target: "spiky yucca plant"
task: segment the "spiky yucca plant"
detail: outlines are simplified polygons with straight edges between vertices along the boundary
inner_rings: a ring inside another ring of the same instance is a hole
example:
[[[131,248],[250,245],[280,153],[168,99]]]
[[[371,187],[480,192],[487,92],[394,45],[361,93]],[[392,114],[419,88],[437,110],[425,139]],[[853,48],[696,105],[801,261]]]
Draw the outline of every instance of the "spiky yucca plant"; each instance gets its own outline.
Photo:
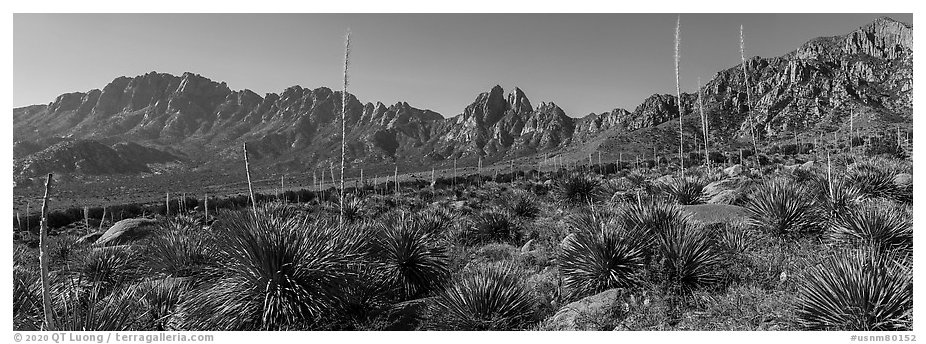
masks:
[[[686,293],[698,288],[717,282],[720,276],[717,271],[721,261],[721,257],[715,249],[707,233],[703,230],[689,223],[669,227],[659,238],[660,248],[659,252],[663,277],[667,279],[668,287],[680,292]]]
[[[573,174],[557,179],[554,184],[554,197],[560,202],[569,205],[579,205],[592,203],[599,199],[599,182],[587,176],[579,174]]]
[[[505,242],[514,243],[520,240],[521,235],[519,223],[506,211],[492,210],[487,210],[477,215],[473,221],[471,226],[467,232],[465,239],[468,243],[473,244],[493,242]]]
[[[210,232],[205,231],[199,226],[191,226],[175,223],[169,223],[157,231],[145,246],[143,254],[145,265],[153,274],[165,277],[188,277],[196,279],[204,279],[213,272],[208,268],[217,261],[214,239]]]
[[[816,230],[822,220],[820,215],[816,210],[814,198],[803,185],[792,183],[785,179],[773,179],[762,184],[753,191],[746,205],[746,209],[750,219],[750,223],[755,227],[773,234],[782,235]]]
[[[171,321],[176,312],[176,307],[180,302],[191,290],[192,284],[180,278],[162,278],[164,279],[149,280],[138,283],[130,287],[135,295],[138,295],[140,306],[144,311],[142,315],[142,321],[145,325],[144,328],[160,331],[171,330]]]
[[[508,330],[521,328],[530,320],[535,303],[530,290],[523,282],[523,278],[510,266],[504,265],[481,265],[464,272],[447,288],[435,298],[435,312],[442,321],[437,326],[444,329],[461,330]]]
[[[618,220],[623,228],[642,232],[650,238],[649,245],[653,245],[656,238],[666,233],[673,228],[688,225],[689,219],[689,215],[683,212],[679,207],[672,204],[664,203],[640,203],[642,204],[631,203],[621,208]]]
[[[913,234],[912,219],[908,218],[904,211],[893,204],[886,202],[869,201],[862,204],[859,208],[851,210],[834,222],[827,233],[829,240],[838,244],[853,246],[865,246],[884,251],[899,250],[906,252],[912,251],[913,243]]]
[[[863,195],[860,189],[845,178],[841,177],[832,177],[830,181],[825,177],[817,177],[808,180],[808,184],[810,188],[815,194],[816,203],[826,221],[831,224],[855,208],[863,199]]]
[[[797,312],[801,324],[808,329],[819,330],[845,330],[860,331],[883,330],[908,330],[913,324],[909,316],[913,303],[911,267],[894,256],[868,249],[842,252],[827,259],[820,265],[811,269],[805,276],[799,288],[800,307]]]
[[[850,169],[846,177],[851,184],[855,185],[864,196],[870,198],[877,198],[879,197],[894,200],[900,202],[907,202],[912,201],[912,188],[907,188],[899,186],[894,183],[895,172],[885,168],[883,169],[878,167],[865,164],[859,164]]]
[[[370,250],[371,254],[377,262],[387,281],[399,291],[403,298],[407,299],[416,297],[426,293],[439,286],[449,275],[448,263],[449,259],[445,248],[439,244],[437,237],[424,221],[403,213],[397,216],[392,216],[377,222],[373,230],[374,237]]]
[[[639,235],[621,228],[614,217],[603,214],[586,213],[570,218],[569,224],[574,233],[564,238],[557,261],[560,271],[564,277],[565,286],[576,296],[583,296],[612,288],[634,286],[638,281],[636,275],[645,263],[646,257]]]
[[[702,178],[686,177],[684,178],[674,178],[666,182],[659,185],[659,188],[666,197],[668,201],[682,205],[690,205],[703,203],[701,199],[704,193],[704,188],[707,184]]]
[[[340,205],[341,216],[344,223],[349,224],[355,223],[365,217],[367,212],[365,203],[362,197],[353,196],[345,199]]]
[[[108,291],[136,278],[141,274],[142,270],[139,262],[132,248],[124,245],[120,246],[112,246],[96,248],[91,250],[78,261],[75,265],[84,280],[95,284],[99,284],[104,291]]]
[[[42,301],[41,288],[38,273],[30,270],[16,263],[13,268],[13,329],[17,331],[36,331],[41,330],[43,319]]]
[[[58,330],[71,331],[119,331],[148,329],[143,326],[145,312],[140,305],[138,289],[128,287],[121,287],[111,292],[104,292],[103,288],[98,285],[78,291],[79,287],[75,285],[70,285],[64,289],[72,292],[65,291],[62,295],[58,295],[57,314],[56,322]]]
[[[356,270],[351,267],[363,262],[364,243],[358,231],[346,226],[343,230],[338,230],[338,224],[322,219],[313,219],[290,208],[278,205],[268,204],[259,208],[256,216],[237,213],[226,216],[217,229],[216,241],[220,251],[217,269],[223,274],[214,283],[183,303],[184,313],[182,325],[185,329],[234,330],[269,330],[310,328],[325,316],[336,316],[344,288],[357,281]]]
[[[519,191],[503,199],[504,201],[504,205],[511,214],[518,217],[528,219],[532,219],[539,215],[540,211],[536,198],[533,194],[523,191]]]

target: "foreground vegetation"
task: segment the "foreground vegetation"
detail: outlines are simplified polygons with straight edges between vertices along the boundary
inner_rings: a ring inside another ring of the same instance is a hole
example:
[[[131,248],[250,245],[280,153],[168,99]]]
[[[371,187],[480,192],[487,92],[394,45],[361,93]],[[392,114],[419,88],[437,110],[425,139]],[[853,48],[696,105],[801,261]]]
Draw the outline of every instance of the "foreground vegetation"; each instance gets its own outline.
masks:
[[[634,330],[909,330],[912,323],[912,181],[911,162],[879,156],[793,166],[772,163],[745,170],[693,167],[680,174],[676,166],[637,169],[612,164],[551,172],[519,172],[490,178],[474,176],[437,180],[432,187],[424,183],[372,185],[350,189],[341,206],[335,192],[294,194],[263,199],[255,214],[245,202],[230,202],[207,218],[193,207],[160,220],[158,224],[131,239],[100,245],[77,239],[88,229],[61,230],[51,238],[51,291],[57,330],[555,330],[559,329]],[[36,245],[25,239],[14,242],[14,330],[44,329]],[[698,214],[697,204],[713,204],[708,219]]]

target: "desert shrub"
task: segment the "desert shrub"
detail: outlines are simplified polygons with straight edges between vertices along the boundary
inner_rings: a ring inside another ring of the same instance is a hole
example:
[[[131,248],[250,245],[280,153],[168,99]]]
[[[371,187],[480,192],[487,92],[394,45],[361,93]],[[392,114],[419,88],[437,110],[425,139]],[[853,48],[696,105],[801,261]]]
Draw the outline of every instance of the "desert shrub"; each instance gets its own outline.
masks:
[[[859,208],[849,210],[835,221],[827,233],[828,240],[838,244],[852,246],[864,246],[883,251],[900,250],[904,252],[912,252],[913,237],[912,219],[908,218],[903,210],[893,204],[886,202],[869,201],[862,204]]]
[[[782,235],[798,233],[816,230],[821,221],[820,216],[816,210],[814,199],[805,186],[792,183],[784,179],[774,179],[764,183],[756,188],[752,193],[749,200],[746,204],[746,209],[753,226],[767,232]]]
[[[611,217],[586,214],[570,222],[575,232],[564,239],[557,260],[566,288],[575,296],[584,296],[612,288],[633,286],[638,283],[637,273],[644,265],[646,256],[637,236],[620,227],[618,221]]]
[[[143,256],[146,267],[151,273],[163,277],[187,277],[195,279],[203,279],[213,274],[214,270],[210,269],[217,260],[215,241],[210,232],[204,230],[198,226],[176,221],[171,221],[157,230],[144,247]]]
[[[594,203],[600,198],[599,191],[599,182],[596,180],[581,174],[574,174],[557,179],[554,183],[554,195],[555,199],[564,204],[569,205],[578,205]]]
[[[474,244],[494,242],[502,242],[515,243],[521,239],[521,233],[519,224],[506,211],[489,210],[480,213],[475,218],[465,235],[464,241],[469,244]]]
[[[18,264],[14,264],[13,271],[13,329],[17,331],[37,331],[41,329],[43,321],[43,311],[41,289],[41,284],[37,273]]]
[[[74,264],[82,279],[100,288],[100,294],[104,294],[140,276],[143,271],[138,258],[134,256],[134,250],[127,246],[111,246],[107,247],[101,247],[90,250]]]
[[[796,312],[802,325],[808,329],[821,330],[847,330],[860,331],[883,330],[909,330],[912,325],[912,270],[908,265],[899,261],[893,256],[867,249],[843,252],[831,257],[807,273],[799,289],[800,309]]]
[[[403,214],[377,221],[374,231],[370,251],[372,256],[378,264],[387,282],[398,290],[404,298],[409,299],[422,295],[441,285],[445,278],[449,276],[448,263],[448,256],[445,248],[438,242],[436,234],[419,219]]]
[[[617,219],[620,223],[622,228],[635,232],[639,232],[641,237],[648,238],[640,242],[651,255],[655,248],[657,239],[674,228],[689,225],[689,216],[678,207],[674,205],[666,203],[631,203],[621,208]]]
[[[698,288],[710,285],[718,281],[720,277],[717,272],[722,259],[713,246],[707,232],[688,222],[682,222],[681,224],[667,228],[660,236],[659,262],[660,274],[667,284],[669,290],[675,292],[688,293]]]
[[[56,330],[65,331],[118,331],[147,329],[143,320],[144,312],[140,306],[138,289],[130,287],[121,287],[111,292],[105,292],[98,286],[90,287],[85,289],[67,281],[68,285],[62,288],[55,306],[56,312]]]
[[[508,212],[514,216],[527,219],[532,219],[539,215],[540,211],[536,197],[529,193],[523,192],[516,192],[503,199],[504,206],[506,207]]]
[[[171,325],[171,319],[176,313],[176,308],[180,301],[187,296],[193,285],[179,278],[165,278],[163,279],[149,280],[140,282],[129,287],[132,295],[137,295],[140,309],[143,310],[138,323],[140,328],[161,331],[169,330]]]
[[[354,223],[364,218],[367,214],[367,210],[363,198],[356,196],[347,196],[341,206],[343,210],[344,222],[347,223]]]
[[[339,315],[337,307],[341,304],[343,290],[358,280],[355,265],[363,263],[364,242],[359,231],[349,227],[339,230],[337,223],[326,219],[314,220],[289,208],[276,205],[263,205],[255,216],[242,212],[228,214],[217,230],[216,239],[220,258],[217,263],[222,275],[214,283],[183,302],[184,314],[182,326],[186,329],[233,330],[258,330],[311,328],[326,315],[326,322]]]
[[[808,185],[815,196],[815,202],[826,221],[832,223],[840,217],[854,209],[863,197],[860,189],[845,178],[834,176],[830,182],[825,176],[819,176],[808,181]]]
[[[480,265],[472,268],[454,279],[453,283],[437,296],[435,302],[435,313],[440,315],[434,320],[434,326],[441,329],[464,330],[507,330],[523,328],[530,322],[535,308],[535,301],[530,290],[525,284],[522,277],[510,265]]]
[[[703,179],[699,178],[685,177],[687,178],[674,178],[664,183],[659,185],[659,189],[666,197],[667,201],[676,203],[682,205],[687,205],[700,204],[704,189],[707,183]]]
[[[865,197],[874,198],[880,197],[906,203],[912,201],[912,185],[909,187],[898,186],[894,182],[895,175],[900,172],[888,164],[880,165],[876,165],[877,160],[871,160],[858,163],[852,165],[846,176],[849,182],[858,187],[860,191]]]

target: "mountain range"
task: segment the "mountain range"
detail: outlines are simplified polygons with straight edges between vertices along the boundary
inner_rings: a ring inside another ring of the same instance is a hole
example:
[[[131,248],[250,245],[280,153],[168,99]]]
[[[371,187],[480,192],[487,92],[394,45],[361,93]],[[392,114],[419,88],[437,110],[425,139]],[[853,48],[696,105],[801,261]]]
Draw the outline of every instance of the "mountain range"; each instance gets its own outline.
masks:
[[[241,160],[241,147],[246,141],[253,163],[278,169],[314,169],[340,163],[342,93],[325,87],[311,89],[293,85],[279,93],[257,94],[249,90],[230,90],[227,85],[190,72],[178,76],[153,72],[138,77],[118,77],[101,89],[63,94],[48,104],[13,108],[14,142],[14,176],[31,177],[50,172],[87,174],[136,173],[152,172],[158,164],[174,163],[189,167]],[[742,64],[720,71],[697,92],[681,94],[682,116],[685,121],[686,150],[696,149],[701,136],[698,97],[709,120],[710,138],[717,145],[737,145],[755,129],[763,141],[795,134],[814,135],[846,126],[849,118],[875,126],[912,125],[912,25],[883,17],[844,35],[812,39],[788,54],[772,58],[754,57],[745,61],[751,95],[747,95]],[[348,173],[355,174],[359,167],[401,164],[423,170],[458,158],[471,163],[480,157],[488,164],[519,158],[541,159],[551,155],[582,157],[597,151],[613,160],[618,151],[642,155],[656,147],[665,152],[677,152],[678,99],[675,95],[653,94],[632,110],[619,108],[575,118],[551,101],[535,103],[519,88],[508,91],[496,86],[480,94],[457,115],[449,117],[402,102],[391,104],[363,102],[350,93],[345,106]]]

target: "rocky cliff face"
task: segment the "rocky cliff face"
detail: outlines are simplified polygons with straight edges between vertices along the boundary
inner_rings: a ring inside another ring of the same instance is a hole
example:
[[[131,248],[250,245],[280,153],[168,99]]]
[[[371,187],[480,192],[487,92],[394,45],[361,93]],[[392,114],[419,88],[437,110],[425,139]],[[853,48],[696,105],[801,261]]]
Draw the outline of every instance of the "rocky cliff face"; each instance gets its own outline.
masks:
[[[14,177],[29,177],[38,176],[48,173],[75,173],[87,175],[120,174],[128,174],[146,172],[152,172],[148,164],[179,162],[179,158],[169,153],[132,143],[119,143],[112,146],[108,146],[94,140],[67,140],[52,145],[15,162],[14,167]]]
[[[68,147],[54,150],[79,156],[115,154],[83,140],[139,142],[151,146],[175,148],[199,162],[240,158],[241,143],[247,142],[256,162],[295,168],[329,165],[340,160],[342,93],[324,87],[312,89],[295,86],[261,96],[249,90],[232,91],[226,85],[189,72],[179,76],[154,72],[139,76],[117,78],[100,90],[63,94],[49,104],[13,109],[15,155],[21,166],[46,166],[36,162],[25,163],[23,159],[48,160],[61,154],[42,153],[57,137],[69,139]],[[890,123],[910,123],[912,114],[912,26],[884,18],[842,36],[816,38],[782,57],[748,59],[746,64],[752,103],[748,101],[741,65],[721,71],[702,88],[704,108],[709,118],[712,137],[721,142],[749,135],[751,122],[762,137],[842,125],[850,115]],[[580,147],[589,142],[653,127],[679,118],[676,96],[653,94],[632,110],[618,109],[574,119],[552,102],[532,103],[520,88],[507,92],[497,86],[477,96],[460,114],[449,118],[401,102],[391,105],[361,101],[349,94],[346,109],[348,160],[352,166],[398,161],[414,163],[421,167],[448,159],[484,157],[490,161]],[[61,162],[49,165],[76,171],[109,171],[105,166],[82,164],[60,155]],[[682,94],[682,116],[697,117],[697,94]],[[137,164],[81,158],[132,170]],[[43,171],[48,168],[24,168],[20,171]],[[695,127],[691,135],[700,134]]]

